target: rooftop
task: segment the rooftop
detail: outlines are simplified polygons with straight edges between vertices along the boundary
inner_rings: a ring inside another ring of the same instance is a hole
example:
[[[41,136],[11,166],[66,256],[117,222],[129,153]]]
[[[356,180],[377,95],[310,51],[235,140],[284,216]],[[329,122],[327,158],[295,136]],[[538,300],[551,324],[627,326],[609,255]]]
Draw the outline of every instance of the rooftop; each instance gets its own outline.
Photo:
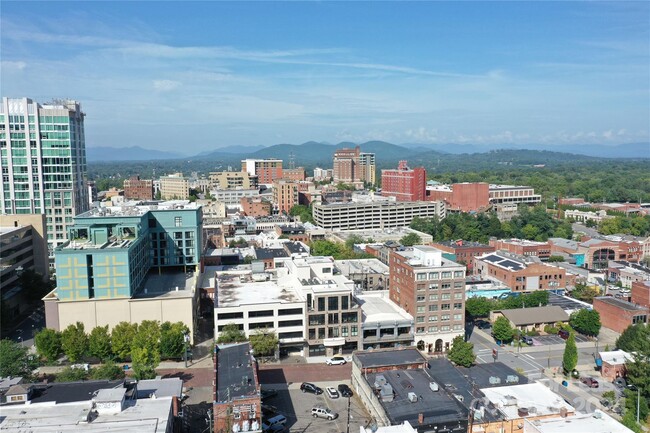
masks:
[[[0,226],[0,235],[5,235],[22,230],[27,226],[20,226],[16,227],[12,226]]]
[[[478,248],[476,247],[485,248],[493,248],[488,245],[479,242],[460,240],[452,241],[451,239],[450,241],[446,241],[434,242],[437,244],[457,249],[472,248]]]
[[[238,274],[230,273],[219,273],[217,276],[217,289],[215,293],[216,299],[215,307],[233,307],[250,304],[260,304],[302,302],[301,298],[294,289],[282,287],[275,281],[254,281],[251,273]]]
[[[594,299],[627,311],[636,312],[647,312],[648,308],[626,301],[609,296],[602,297],[598,297],[594,298]]]
[[[335,260],[335,264],[342,274],[347,275],[362,273],[374,273],[389,274],[389,267],[377,259],[354,259],[352,260]]]
[[[548,305],[553,306],[557,306],[561,308],[568,313],[581,309],[587,309],[591,310],[593,308],[591,304],[575,299],[549,292],[549,298]]]
[[[499,253],[490,253],[476,258],[477,259],[508,270],[514,271],[518,271],[522,270],[526,268],[526,264],[521,261],[516,260],[512,258]]]
[[[336,236],[344,241],[353,236],[361,236],[364,240],[371,239],[376,242],[396,241],[409,234],[414,233],[418,234],[423,240],[424,243],[432,239],[431,235],[413,230],[408,227],[397,227],[395,228],[361,230],[339,231],[335,232]]]
[[[524,433],[602,433],[633,433],[633,431],[623,425],[610,416],[597,409],[593,414],[580,414],[565,418],[556,418],[544,419],[532,421],[526,420],[524,426]]]
[[[291,254],[300,254],[309,253],[308,249],[306,247],[302,242],[294,241],[284,242],[284,246],[290,253]]]
[[[389,366],[409,365],[419,363],[423,364],[427,361],[416,348],[406,348],[405,349],[395,350],[396,349],[382,351],[382,350],[355,352],[353,356],[353,362],[357,363],[361,369],[366,368],[373,368]]]
[[[165,378],[162,379],[139,380],[137,383],[137,398],[149,398],[153,394],[155,394],[156,398],[165,397],[173,397],[175,396],[181,398],[182,394],[183,382],[180,378]]]
[[[578,246],[578,242],[575,241],[562,238],[549,238],[549,242],[553,243],[552,244],[562,248],[565,248],[573,250],[577,250]]]
[[[76,216],[76,218],[107,217],[128,217],[141,216],[150,211],[183,210],[195,210],[201,206],[186,200],[169,200],[171,201],[151,202],[133,201],[124,202],[121,206],[105,206],[93,208],[86,212]]]
[[[85,401],[89,400],[95,397],[100,390],[107,389],[122,388],[124,382],[120,380],[109,381],[105,379],[98,381],[67,382],[63,383],[53,383],[41,386],[35,383],[34,392],[31,399],[31,403],[43,403],[47,402],[52,403],[56,402],[58,404]]]
[[[379,323],[386,322],[404,322],[413,323],[413,318],[404,310],[391,301],[388,296],[388,291],[375,291],[367,292],[356,296],[361,306],[363,317],[363,323],[369,327],[375,326],[375,322]]]
[[[520,384],[524,384],[528,383],[528,379],[511,368],[501,362],[497,362],[484,364],[476,364],[469,368],[455,366],[444,358],[435,358],[429,360],[430,374],[442,385],[450,384],[461,393],[465,392],[467,397],[466,402],[470,403],[469,392],[473,387],[480,388],[491,388],[497,386],[507,386],[515,383]]]
[[[527,409],[528,413],[540,416],[559,414],[561,408],[565,408],[569,412],[575,412],[575,409],[571,406],[561,397],[542,384],[535,381],[535,383],[499,387],[495,388],[481,388],[480,390],[497,408],[507,419],[511,420],[523,418],[525,416],[519,414],[519,409]]]
[[[616,351],[599,352],[599,356],[602,361],[611,365],[620,365],[625,364],[626,361],[633,361],[633,357],[628,353],[622,350],[614,350]]]
[[[220,345],[215,348],[217,361],[217,402],[224,402],[232,401],[241,397],[248,397],[259,394],[257,379],[255,371],[254,359],[252,355],[249,342],[226,345]]]
[[[258,260],[266,260],[281,257],[287,257],[290,255],[282,248],[255,248],[255,255]]]
[[[165,271],[159,274],[157,271],[153,270],[147,274],[143,287],[134,295],[134,298],[172,297],[185,297],[192,296],[193,290],[196,280],[194,272],[181,272]]]
[[[546,323],[565,322],[569,320],[569,316],[561,307],[554,305],[546,306],[503,310],[499,310],[499,312],[512,322],[516,326],[521,326],[542,323]]]

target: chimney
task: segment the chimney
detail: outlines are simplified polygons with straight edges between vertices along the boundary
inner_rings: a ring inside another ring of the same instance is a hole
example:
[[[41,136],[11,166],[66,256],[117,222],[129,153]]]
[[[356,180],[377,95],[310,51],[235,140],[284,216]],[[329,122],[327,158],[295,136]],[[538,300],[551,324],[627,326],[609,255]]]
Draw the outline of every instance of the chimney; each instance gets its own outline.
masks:
[[[418,416],[418,422],[419,424],[423,424],[424,422],[424,415],[423,413],[419,413]]]

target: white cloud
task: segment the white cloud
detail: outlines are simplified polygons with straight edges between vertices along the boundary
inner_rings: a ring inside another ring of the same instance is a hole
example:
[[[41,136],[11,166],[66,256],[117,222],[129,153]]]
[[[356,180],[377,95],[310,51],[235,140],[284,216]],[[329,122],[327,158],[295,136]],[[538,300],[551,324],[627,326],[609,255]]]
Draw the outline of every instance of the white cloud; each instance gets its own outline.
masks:
[[[153,82],[153,86],[156,91],[161,92],[166,92],[171,91],[177,88],[181,85],[181,83],[177,81],[162,79],[164,80],[154,80]]]
[[[21,70],[25,69],[27,67],[27,63],[26,63],[22,61],[8,61],[4,60],[0,62],[1,69]]]

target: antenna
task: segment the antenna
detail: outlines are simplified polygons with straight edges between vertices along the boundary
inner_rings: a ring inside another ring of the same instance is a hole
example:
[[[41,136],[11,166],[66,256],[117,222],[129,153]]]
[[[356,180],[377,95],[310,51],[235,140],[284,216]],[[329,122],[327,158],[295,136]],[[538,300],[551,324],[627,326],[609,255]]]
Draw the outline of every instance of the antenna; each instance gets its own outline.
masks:
[[[295,160],[294,158],[295,156],[292,150],[289,154],[289,169],[294,169],[295,167]]]

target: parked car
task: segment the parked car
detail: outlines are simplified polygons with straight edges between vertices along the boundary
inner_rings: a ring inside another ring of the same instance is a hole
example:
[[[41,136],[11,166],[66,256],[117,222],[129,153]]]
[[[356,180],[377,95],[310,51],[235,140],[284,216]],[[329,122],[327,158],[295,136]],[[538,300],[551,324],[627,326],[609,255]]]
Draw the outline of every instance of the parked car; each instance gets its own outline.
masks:
[[[327,359],[326,362],[327,365],[342,365],[346,363],[346,361],[344,357],[342,356],[334,356],[334,357]]]
[[[305,382],[303,382],[300,387],[300,388],[303,393],[306,392],[312,393],[318,395],[322,394],[323,390],[319,387],[311,383]]]
[[[338,418],[338,413],[334,412],[332,412],[329,408],[315,407],[311,409],[311,413],[314,418],[320,417],[321,418],[325,418],[329,420],[333,420],[337,418]]]
[[[352,397],[353,393],[349,386],[345,384],[339,384],[338,386],[338,390],[341,396],[346,397]]]
[[[278,415],[276,416],[271,418],[267,420],[267,424],[271,427],[275,425],[285,425],[287,421],[287,418],[283,415]]]
[[[529,336],[523,336],[522,339],[522,341],[528,345],[533,345],[533,338]]]
[[[558,336],[563,339],[566,340],[568,339],[570,335],[569,331],[567,331],[563,329],[562,329],[558,331]]]
[[[327,387],[326,390],[327,395],[332,399],[336,399],[339,398],[339,392],[333,387]]]
[[[263,403],[261,406],[263,416],[267,418],[269,418],[279,414],[279,412],[277,408],[271,405],[265,404]]]
[[[264,399],[269,399],[276,396],[278,394],[276,390],[268,389],[262,389],[261,392],[261,398]]]
[[[485,320],[479,320],[475,322],[476,327],[479,329],[483,330],[490,329],[491,327],[491,323]]]
[[[599,385],[598,381],[590,377],[583,377],[581,380],[581,382],[591,388],[597,388],[600,386]]]
[[[614,380],[613,383],[617,388],[621,389],[626,387],[626,380],[623,378],[619,377]]]
[[[267,424],[263,422],[262,425],[262,432],[265,433],[281,433],[285,431],[284,425],[280,424],[276,424],[272,426],[270,426]]]

